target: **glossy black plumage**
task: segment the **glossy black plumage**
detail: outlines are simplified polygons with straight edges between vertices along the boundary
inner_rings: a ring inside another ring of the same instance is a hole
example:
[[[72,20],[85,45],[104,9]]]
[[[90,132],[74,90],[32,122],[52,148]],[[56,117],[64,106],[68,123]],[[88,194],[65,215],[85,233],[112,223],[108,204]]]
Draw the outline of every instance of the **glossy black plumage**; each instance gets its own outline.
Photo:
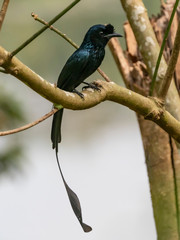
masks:
[[[105,52],[105,47],[110,38],[115,37],[120,37],[121,35],[115,33],[114,28],[111,24],[105,25],[98,24],[91,27],[86,34],[80,48],[75,51],[70,57],[67,61],[60,74],[58,79],[57,86],[58,87],[64,90],[72,92],[75,88],[81,84],[84,80],[97,70],[101,63],[104,58]],[[51,138],[53,144],[53,148],[55,148],[58,152],[58,144],[61,140],[61,123],[63,114],[63,110],[60,110],[54,115],[53,120]]]
[[[60,74],[58,79],[57,86],[59,88],[68,91],[73,92],[77,86],[78,86],[88,77],[97,70],[101,63],[104,58],[105,52],[105,47],[111,37],[120,37],[122,36],[114,32],[114,28],[111,24],[103,25],[99,24],[91,27],[86,34],[82,43],[79,49],[74,52],[67,61]],[[87,232],[91,231],[91,227],[83,223],[81,209],[79,200],[76,194],[70,189],[65,180],[62,173],[59,162],[57,153],[58,151],[58,144],[61,140],[61,127],[63,112],[63,108],[58,111],[58,112],[54,114],[51,133],[52,146],[56,151],[56,156],[60,172],[62,176],[68,195],[70,202],[75,214],[79,221],[84,231]]]

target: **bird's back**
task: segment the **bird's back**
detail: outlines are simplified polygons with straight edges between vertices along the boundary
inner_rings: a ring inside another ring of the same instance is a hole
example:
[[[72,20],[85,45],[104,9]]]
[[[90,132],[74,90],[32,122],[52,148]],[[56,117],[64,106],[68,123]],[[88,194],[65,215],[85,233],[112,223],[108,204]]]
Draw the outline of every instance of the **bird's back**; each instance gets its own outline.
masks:
[[[58,80],[57,86],[62,89],[64,90],[71,91],[77,87],[79,85],[97,69],[100,65],[104,57],[105,53],[105,52],[104,48],[100,49],[96,49],[92,47],[88,46],[82,46],[77,50],[75,51],[67,61],[60,74]]]

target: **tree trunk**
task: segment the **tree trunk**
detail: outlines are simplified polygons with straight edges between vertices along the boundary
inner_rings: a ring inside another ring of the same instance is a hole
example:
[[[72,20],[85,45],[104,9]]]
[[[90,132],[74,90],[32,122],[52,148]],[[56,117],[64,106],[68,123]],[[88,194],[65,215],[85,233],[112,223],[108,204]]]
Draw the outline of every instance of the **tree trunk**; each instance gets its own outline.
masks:
[[[157,233],[158,240],[176,240],[180,239],[180,220],[179,216],[180,200],[180,157],[178,153],[177,146],[170,136],[158,126],[152,122],[143,118],[142,116],[137,116],[141,132],[145,155],[151,193],[153,210]],[[126,22],[124,26],[127,46],[127,51],[124,53],[114,38],[109,45],[127,87],[143,95],[148,96],[149,92],[150,84],[157,58],[160,49],[157,40],[161,46],[164,30],[166,29],[170,14],[174,5],[174,0],[169,1],[162,6],[161,16],[152,18],[150,22],[146,10],[141,0],[132,0],[130,1],[120,0],[127,15],[129,22]],[[163,57],[158,74],[158,82],[156,85],[156,90],[158,89],[161,79],[164,75],[167,68],[168,61],[173,44],[174,37],[176,32],[178,17],[176,15]],[[180,117],[180,99],[173,80],[166,99],[166,107],[179,121]],[[180,77],[178,69],[176,68],[175,78],[177,87]],[[152,29],[154,29],[156,36],[155,35]]]
[[[138,116],[138,120],[141,132],[143,143],[150,186],[152,201],[154,215],[157,233],[159,240],[175,240],[179,239],[178,235],[179,229],[179,204],[178,187],[180,183],[179,178],[179,166],[180,160],[179,155],[177,152],[177,148],[170,136],[163,130],[158,126],[152,122],[144,119],[140,116]]]

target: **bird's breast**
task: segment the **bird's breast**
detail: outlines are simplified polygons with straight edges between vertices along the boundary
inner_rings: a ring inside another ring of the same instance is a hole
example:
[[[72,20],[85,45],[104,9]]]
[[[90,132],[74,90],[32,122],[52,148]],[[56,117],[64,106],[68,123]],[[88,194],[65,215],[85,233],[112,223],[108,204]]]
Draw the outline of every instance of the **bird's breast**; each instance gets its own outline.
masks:
[[[96,48],[98,49],[93,49],[91,52],[90,57],[90,61],[94,64],[96,68],[98,68],[104,58],[105,52],[105,50],[104,49],[100,49]]]

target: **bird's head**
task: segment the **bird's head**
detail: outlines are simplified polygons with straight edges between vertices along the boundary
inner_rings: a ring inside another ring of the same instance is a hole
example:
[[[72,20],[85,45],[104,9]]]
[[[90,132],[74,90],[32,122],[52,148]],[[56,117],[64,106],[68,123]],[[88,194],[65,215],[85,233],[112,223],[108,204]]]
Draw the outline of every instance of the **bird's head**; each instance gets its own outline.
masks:
[[[91,27],[86,34],[84,40],[85,42],[89,41],[93,44],[99,46],[105,47],[105,46],[112,37],[121,37],[123,36],[115,32],[114,27],[110,24],[103,25],[99,24]]]

